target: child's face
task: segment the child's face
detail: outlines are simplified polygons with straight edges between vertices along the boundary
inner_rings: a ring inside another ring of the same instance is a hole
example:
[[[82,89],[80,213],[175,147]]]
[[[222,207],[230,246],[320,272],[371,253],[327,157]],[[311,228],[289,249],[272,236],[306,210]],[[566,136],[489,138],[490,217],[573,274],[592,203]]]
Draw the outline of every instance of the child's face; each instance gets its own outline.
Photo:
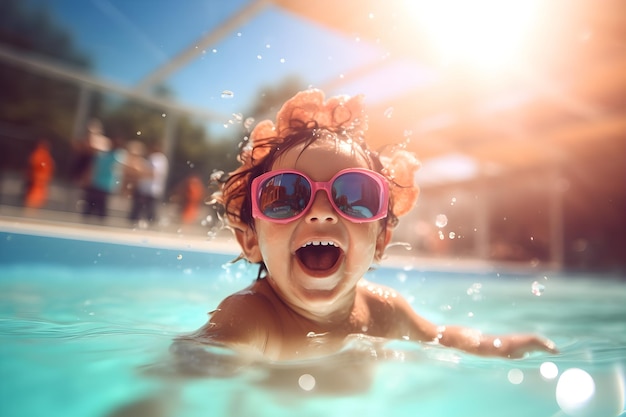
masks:
[[[336,212],[323,191],[319,191],[314,197],[313,204],[304,216],[285,224],[277,224],[267,220],[255,219],[255,233],[253,237],[267,268],[269,283],[288,305],[303,315],[310,317],[322,317],[351,305],[356,285],[369,268],[377,252],[381,254],[388,240],[381,221],[354,223],[342,217]],[[346,143],[325,139],[316,142],[303,151],[301,146],[289,150],[274,163],[272,170],[293,169],[303,172],[314,181],[327,181],[340,170],[353,167],[368,168],[365,158]],[[338,247],[318,245],[312,247],[311,243],[332,242]]]

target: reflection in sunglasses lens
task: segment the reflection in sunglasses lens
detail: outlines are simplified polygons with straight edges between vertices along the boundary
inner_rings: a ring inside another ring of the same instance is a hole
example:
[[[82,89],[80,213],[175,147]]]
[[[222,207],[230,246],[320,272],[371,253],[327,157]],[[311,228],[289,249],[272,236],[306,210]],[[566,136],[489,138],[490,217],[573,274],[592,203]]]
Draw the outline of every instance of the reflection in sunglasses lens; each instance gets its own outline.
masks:
[[[335,180],[332,189],[335,203],[340,210],[347,215],[354,218],[361,218],[365,219],[373,217],[378,212],[380,205],[380,189],[377,183],[373,179],[361,173],[346,173]]]
[[[300,214],[308,204],[311,196],[311,188],[309,182],[303,177],[299,175],[291,173],[277,175],[269,179],[260,186],[259,206],[264,215],[271,218],[278,219],[284,219],[294,217]]]

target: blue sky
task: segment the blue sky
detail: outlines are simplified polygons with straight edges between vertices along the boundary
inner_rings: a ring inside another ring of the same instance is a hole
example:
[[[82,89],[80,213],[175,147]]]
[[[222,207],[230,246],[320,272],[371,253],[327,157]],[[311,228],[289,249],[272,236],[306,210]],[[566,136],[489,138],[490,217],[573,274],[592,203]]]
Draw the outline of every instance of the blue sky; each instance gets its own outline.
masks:
[[[317,24],[286,12],[270,5],[246,24],[229,34],[214,45],[201,51],[196,58],[173,73],[165,82],[175,93],[176,99],[186,104],[206,108],[228,117],[235,113],[244,113],[255,101],[260,87],[275,85],[284,77],[296,75],[310,86],[319,86],[339,80],[352,68],[385,59],[386,52],[377,46],[322,27]],[[188,0],[176,2],[169,0],[31,0],[45,5],[60,23],[73,34],[79,48],[92,58],[96,76],[131,88],[178,53],[187,48],[247,4],[249,0]],[[327,95],[364,93],[370,103],[407,86],[407,77],[391,75],[389,71],[372,75],[360,82],[346,84],[336,91],[326,91]],[[416,74],[413,67],[397,65],[391,72]],[[223,98],[221,93],[226,90],[234,92],[231,98]]]

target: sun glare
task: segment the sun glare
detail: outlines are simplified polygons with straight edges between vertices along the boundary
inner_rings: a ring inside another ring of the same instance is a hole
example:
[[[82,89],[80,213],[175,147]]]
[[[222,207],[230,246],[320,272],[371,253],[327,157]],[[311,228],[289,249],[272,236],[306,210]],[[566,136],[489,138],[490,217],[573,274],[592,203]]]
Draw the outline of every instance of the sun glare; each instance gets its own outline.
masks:
[[[437,1],[409,1],[405,2],[416,22],[419,30],[427,36],[427,41],[443,64],[463,64],[487,71],[495,71],[515,66],[521,58],[525,42],[530,34],[535,29],[538,7],[537,0],[514,0],[510,1],[492,0],[439,0]]]

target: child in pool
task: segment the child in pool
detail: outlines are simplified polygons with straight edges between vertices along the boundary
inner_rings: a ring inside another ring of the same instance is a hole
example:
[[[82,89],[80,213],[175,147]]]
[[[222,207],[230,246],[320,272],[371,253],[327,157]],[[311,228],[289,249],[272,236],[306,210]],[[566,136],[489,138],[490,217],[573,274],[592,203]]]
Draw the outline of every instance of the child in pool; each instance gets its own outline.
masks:
[[[326,101],[320,90],[307,90],[298,94],[286,102],[278,113],[276,125],[267,119],[257,125],[239,156],[241,166],[222,183],[219,200],[224,206],[228,223],[242,248],[242,256],[250,262],[260,264],[258,279],[248,287],[224,299],[204,326],[194,333],[193,339],[209,344],[226,346],[235,350],[259,353],[271,360],[291,360],[323,355],[339,350],[349,335],[360,334],[382,338],[434,342],[476,354],[518,358],[531,351],[557,352],[552,342],[532,335],[489,336],[472,329],[453,326],[437,326],[417,314],[406,300],[392,289],[366,282],[363,277],[373,263],[380,261],[401,215],[405,214],[413,207],[419,191],[413,180],[420,164],[411,153],[400,149],[385,157],[370,150],[364,140],[367,125],[360,97],[335,97]]]

